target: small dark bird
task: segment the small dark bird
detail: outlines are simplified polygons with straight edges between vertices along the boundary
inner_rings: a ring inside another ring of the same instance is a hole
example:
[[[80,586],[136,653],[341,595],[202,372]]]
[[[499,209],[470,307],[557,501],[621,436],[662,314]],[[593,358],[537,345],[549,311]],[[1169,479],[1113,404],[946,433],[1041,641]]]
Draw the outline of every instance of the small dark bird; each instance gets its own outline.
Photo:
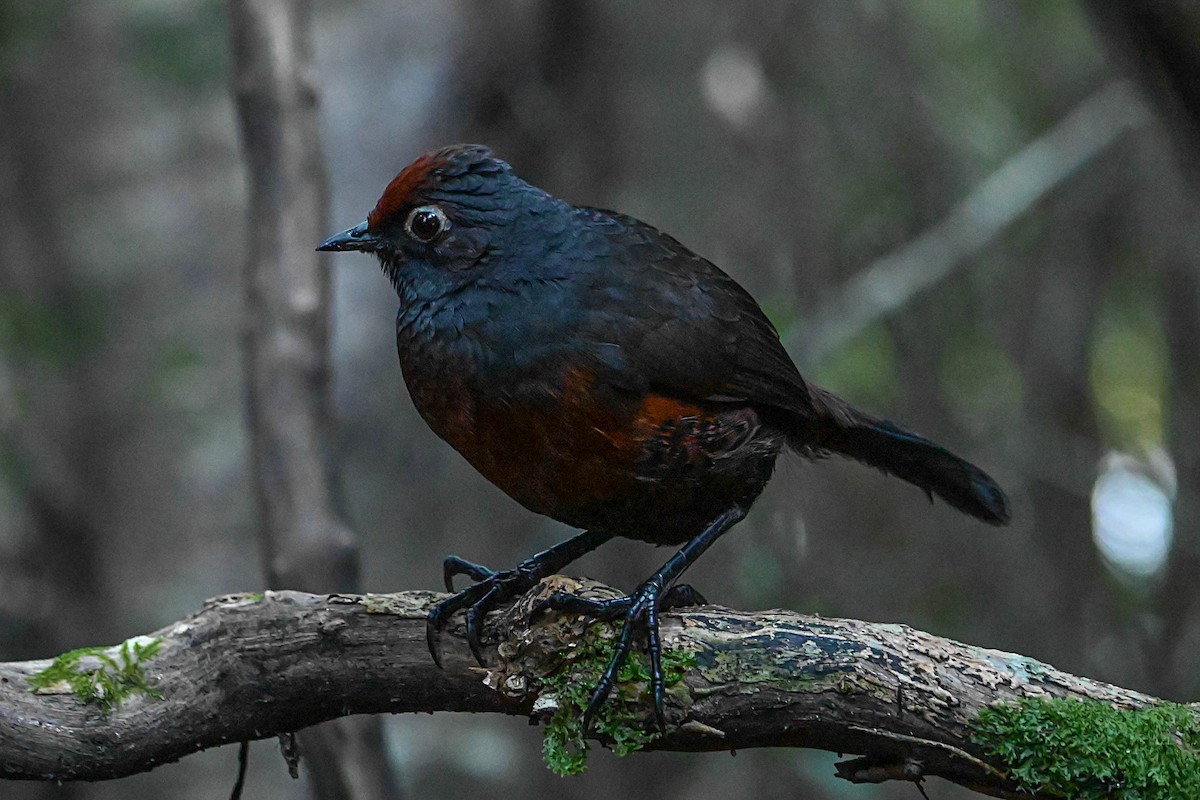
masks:
[[[985,472],[925,438],[855,408],[802,378],[759,305],[734,279],[669,236],[636,219],[611,211],[571,205],[524,181],[485,147],[461,144],[423,155],[391,181],[366,221],[326,240],[318,250],[374,252],[399,295],[397,341],[402,372],[414,404],[428,425],[496,486],[527,508],[585,531],[526,560],[514,569],[498,572],[453,556],[444,561],[445,586],[453,593],[453,576],[466,575],[477,582],[434,607],[427,622],[430,651],[438,661],[438,634],[451,615],[466,608],[467,641],[482,664],[480,637],[485,613],[617,535],[681,549],[629,596],[604,603],[556,594],[548,606],[624,623],[615,651],[584,715],[584,730],[608,695],[639,631],[646,637],[656,720],[665,728],[658,616],[663,608],[701,598],[675,581],[704,551],[745,516],[771,476],[777,456],[784,447],[810,458],[837,452],[901,478],[984,522],[1000,526],[1010,519],[1005,494]]]

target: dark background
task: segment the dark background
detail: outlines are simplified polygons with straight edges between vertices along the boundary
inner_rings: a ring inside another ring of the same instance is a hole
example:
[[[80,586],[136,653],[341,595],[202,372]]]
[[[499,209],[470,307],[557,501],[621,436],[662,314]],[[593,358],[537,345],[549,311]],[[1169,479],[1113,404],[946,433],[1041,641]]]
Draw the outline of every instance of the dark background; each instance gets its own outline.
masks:
[[[319,4],[313,33],[333,210],[327,227],[307,233],[313,244],[362,219],[389,178],[424,150],[460,140],[488,143],[524,177],[573,202],[621,209],[666,230],[740,279],[774,319],[807,376],[972,458],[1004,484],[1014,504],[1013,526],[993,531],[855,463],[786,461],[748,519],[688,574],[712,601],[747,609],[778,607],[906,624],[1180,701],[1198,696],[1197,556],[1200,252],[1188,86],[1172,81],[1173,60],[1188,57],[1133,19],[1072,2],[668,2],[349,0]],[[226,11],[219,1],[4,2],[0,9],[0,660],[41,657],[151,631],[197,608],[205,597],[263,586],[249,469],[240,344],[246,185],[232,100]],[[570,533],[519,508],[423,426],[406,396],[393,348],[394,294],[370,257],[336,256],[333,350],[341,511],[361,538],[365,589],[436,588],[447,552],[504,567]],[[782,750],[707,755],[595,753],[585,777],[556,779],[540,764],[540,735],[522,720],[449,714],[384,720],[387,751],[411,797],[912,798],[912,786],[854,787],[832,778],[832,753]],[[3,785],[2,797],[221,798],[233,783],[236,749],[222,748],[129,780],[82,786]],[[895,308],[871,310],[847,338],[830,339],[854,276],[932,230],[932,250],[887,293]],[[628,541],[607,546],[570,569],[631,589],[669,554]],[[254,746],[247,797],[305,797],[269,742]],[[1196,12],[1168,3],[1130,3],[1195,49]],[[1012,201],[1013,223],[972,238],[968,226]],[[1030,203],[1017,189],[1057,170],[1068,173]],[[939,246],[951,247],[946,269],[923,272]],[[967,791],[937,782],[933,797],[966,798]]]

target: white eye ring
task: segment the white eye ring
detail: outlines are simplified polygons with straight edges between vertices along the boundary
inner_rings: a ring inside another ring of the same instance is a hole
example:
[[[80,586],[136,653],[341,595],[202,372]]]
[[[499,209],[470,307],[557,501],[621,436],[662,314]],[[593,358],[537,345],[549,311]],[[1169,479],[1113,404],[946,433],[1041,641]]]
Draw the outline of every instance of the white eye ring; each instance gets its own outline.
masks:
[[[409,214],[404,225],[405,231],[413,238],[424,243],[430,243],[442,236],[450,228],[450,223],[444,212],[437,205],[425,205],[414,208]]]

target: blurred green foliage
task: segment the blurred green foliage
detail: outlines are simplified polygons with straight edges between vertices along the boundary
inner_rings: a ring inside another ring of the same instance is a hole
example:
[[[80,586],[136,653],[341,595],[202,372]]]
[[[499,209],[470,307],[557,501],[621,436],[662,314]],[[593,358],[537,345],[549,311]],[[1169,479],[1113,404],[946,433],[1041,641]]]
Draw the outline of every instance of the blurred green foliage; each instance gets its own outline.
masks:
[[[1102,429],[1110,445],[1139,454],[1163,443],[1165,432],[1165,409],[1168,386],[1168,355],[1159,299],[1152,282],[1130,276],[1113,282],[1106,295],[1091,346],[1090,378]]]
[[[976,326],[966,326],[956,332],[944,349],[942,362],[939,371],[939,381],[945,397],[965,418],[988,419],[1014,419],[1019,413],[1023,392],[1022,376],[1019,368],[996,339]]]
[[[187,89],[218,88],[224,86],[228,74],[229,46],[224,3],[219,0],[200,0],[187,3],[136,3],[129,17],[128,34],[132,47],[131,65],[143,75],[169,85]]]
[[[949,3],[939,0],[914,0],[898,5],[911,22],[910,54],[929,81],[928,111],[934,115],[940,135],[961,154],[963,164],[991,170],[1045,125],[1047,112],[1063,101],[1062,85],[1077,85],[1080,91],[1090,89],[1101,55],[1084,9],[1075,3],[1047,3],[1034,0],[1000,3],[971,0]],[[1014,60],[1015,49],[1036,49],[1046,59],[1035,64]],[[1019,32],[1020,39],[1005,34]]]
[[[38,360],[58,368],[63,368],[88,357],[102,340],[106,326],[106,299],[100,290],[78,289],[70,298],[53,300],[31,299],[12,293],[0,294],[0,352],[15,361]]]
[[[899,398],[900,377],[898,370],[894,343],[884,323],[874,323],[809,370],[815,382],[845,397],[853,398],[856,405],[871,409],[882,409],[893,405]]]

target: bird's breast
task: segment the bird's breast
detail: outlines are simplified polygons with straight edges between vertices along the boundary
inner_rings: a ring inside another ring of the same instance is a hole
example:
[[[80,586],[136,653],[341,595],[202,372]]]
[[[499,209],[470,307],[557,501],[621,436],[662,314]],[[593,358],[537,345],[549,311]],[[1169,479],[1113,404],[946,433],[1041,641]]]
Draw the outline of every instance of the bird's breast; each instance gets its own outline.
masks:
[[[588,504],[620,492],[632,480],[630,442],[619,434],[628,427],[625,408],[601,401],[593,394],[591,377],[583,370],[566,368],[542,376],[525,375],[515,379],[501,374],[472,374],[454,366],[437,371],[405,370],[406,382],[416,407],[432,430],[456,449],[491,482],[533,511],[560,518],[568,507]]]
[[[647,515],[659,519],[662,541],[678,541],[696,533],[689,528],[704,524],[710,503],[735,502],[745,494],[757,494],[769,475],[779,443],[763,446],[758,417],[751,408],[723,408],[652,394],[628,394],[612,388],[588,367],[562,359],[516,370],[482,366],[465,353],[446,353],[432,361],[426,351],[419,363],[401,350],[405,379],[415,405],[432,430],[459,451],[482,475],[527,508],[578,527],[650,530]],[[687,523],[669,523],[682,512]]]

